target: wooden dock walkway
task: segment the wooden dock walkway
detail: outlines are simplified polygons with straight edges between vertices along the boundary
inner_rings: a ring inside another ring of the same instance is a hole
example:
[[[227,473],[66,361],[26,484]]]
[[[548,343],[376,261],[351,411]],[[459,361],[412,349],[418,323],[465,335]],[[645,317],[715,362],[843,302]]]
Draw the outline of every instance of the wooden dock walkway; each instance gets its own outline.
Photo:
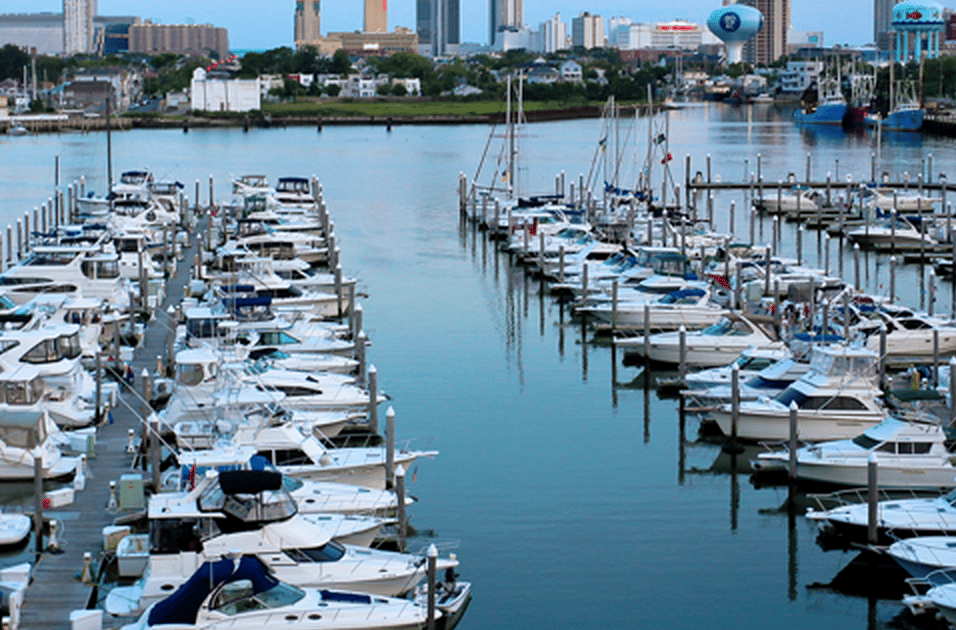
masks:
[[[91,595],[91,587],[80,582],[85,552],[91,552],[95,562],[102,548],[102,530],[124,512],[107,510],[110,497],[109,481],[119,481],[120,475],[131,472],[132,455],[127,452],[128,430],[133,429],[138,437],[141,433],[141,422],[127,407],[120,403],[112,412],[112,422],[104,422],[97,430],[95,458],[87,463],[92,475],[87,480],[85,489],[76,493],[75,503],[60,509],[46,511],[44,515],[62,523],[62,553],[44,552],[35,566],[32,583],[27,589],[22,609],[20,628],[31,630],[69,630],[71,611],[86,608]],[[170,305],[180,304],[200,240],[192,237],[190,247],[184,249],[183,260],[176,263],[176,274],[165,283],[165,301],[146,327],[143,339],[136,349],[132,364],[139,388],[139,377],[145,367],[152,374],[156,368],[156,357],[166,355],[169,318],[166,311]],[[128,394],[125,398],[136,410],[141,409],[134,396]],[[104,612],[104,629],[115,626]],[[148,476],[144,474],[144,481],[149,481]]]

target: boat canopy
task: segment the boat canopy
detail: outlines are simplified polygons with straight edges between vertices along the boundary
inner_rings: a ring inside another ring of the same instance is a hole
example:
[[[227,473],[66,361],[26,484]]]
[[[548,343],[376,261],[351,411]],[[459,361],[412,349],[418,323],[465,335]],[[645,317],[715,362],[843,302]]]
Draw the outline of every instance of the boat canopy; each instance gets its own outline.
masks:
[[[259,559],[253,556],[243,556],[237,567],[231,559],[224,559],[214,562],[204,562],[191,577],[170,596],[154,605],[148,617],[147,624],[152,627],[167,624],[195,624],[199,610],[205,600],[219,585],[242,580],[250,580],[254,593],[260,593],[268,590],[279,584],[278,580],[271,576]]]

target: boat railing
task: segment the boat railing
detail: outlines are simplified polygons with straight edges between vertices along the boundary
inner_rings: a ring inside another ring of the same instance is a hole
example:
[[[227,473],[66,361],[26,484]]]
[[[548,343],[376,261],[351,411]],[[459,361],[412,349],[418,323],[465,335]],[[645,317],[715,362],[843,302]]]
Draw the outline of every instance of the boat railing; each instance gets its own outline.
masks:
[[[441,553],[448,552],[459,548],[461,543],[460,539],[433,539],[429,538],[426,543],[416,550],[409,550],[408,553],[412,555],[421,557],[423,559],[427,557],[428,548],[433,544],[440,554]]]
[[[868,503],[868,488],[852,488],[825,494],[808,494],[806,499],[816,504],[820,511],[825,512],[835,508],[856,505],[862,505]],[[912,488],[888,488],[878,488],[878,501],[890,501],[912,499],[925,499],[942,497],[944,493],[921,490]]]

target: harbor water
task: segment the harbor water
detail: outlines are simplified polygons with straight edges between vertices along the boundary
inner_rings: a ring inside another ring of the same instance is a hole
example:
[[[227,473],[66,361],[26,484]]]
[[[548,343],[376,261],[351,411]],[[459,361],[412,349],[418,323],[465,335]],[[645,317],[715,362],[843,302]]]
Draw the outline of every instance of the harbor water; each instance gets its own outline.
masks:
[[[903,605],[870,583],[848,578],[856,553],[822,550],[802,515],[803,500],[789,510],[786,487],[755,487],[748,474],[753,449],[735,458],[721,452],[720,443],[699,439],[697,417],[681,418],[676,400],[659,398],[653,389],[653,375],[623,364],[608,346],[593,342],[587,328],[479,234],[460,223],[457,202],[458,172],[472,177],[488,142],[489,126],[331,127],[326,128],[138,130],[113,135],[114,172],[147,166],[158,179],[180,179],[191,197],[199,175],[203,202],[213,175],[218,201],[230,197],[229,177],[248,174],[319,176],[334,220],[345,273],[360,278],[372,362],[396,412],[398,443],[441,451],[412,468],[409,489],[421,501],[409,509],[420,547],[434,541],[459,555],[461,578],[474,582],[474,599],[460,628],[742,628],[901,628]],[[701,172],[710,154],[713,177],[739,182],[755,170],[758,153],[765,182],[775,182],[793,172],[802,180],[809,152],[813,179],[869,180],[875,133],[795,127],[787,112],[766,106],[742,107],[692,105],[656,120],[654,134],[667,133],[676,185],[683,185],[685,154]],[[87,192],[106,189],[106,135],[81,133],[0,138],[6,156],[0,170],[0,227],[49,198],[54,188],[54,159],[59,155],[62,185],[86,175]],[[519,181],[523,193],[549,193],[562,169],[569,183],[607,159],[597,144],[607,133],[601,120],[531,124],[521,131]],[[933,154],[933,179],[956,163],[956,145],[950,139],[884,134],[877,170],[899,180],[905,170],[915,184],[922,160]],[[617,136],[625,143],[622,186],[633,186],[635,167],[645,162],[648,132],[646,120],[622,119]],[[737,237],[748,238],[747,201],[740,192],[715,197],[717,229],[728,229],[727,205],[735,200]],[[918,307],[926,295],[919,266],[900,265],[897,286],[902,301]],[[886,294],[888,256],[865,255],[865,289]],[[822,263],[822,241],[809,229],[804,240],[804,260]],[[852,255],[834,239],[832,270],[842,254],[845,278],[852,280]],[[950,284],[940,282],[937,312],[950,312]],[[794,225],[783,226],[782,254],[794,253]],[[498,140],[491,140],[485,172],[498,160]],[[660,159],[654,155],[652,178],[660,183]],[[770,241],[770,221],[764,218],[759,234]]]

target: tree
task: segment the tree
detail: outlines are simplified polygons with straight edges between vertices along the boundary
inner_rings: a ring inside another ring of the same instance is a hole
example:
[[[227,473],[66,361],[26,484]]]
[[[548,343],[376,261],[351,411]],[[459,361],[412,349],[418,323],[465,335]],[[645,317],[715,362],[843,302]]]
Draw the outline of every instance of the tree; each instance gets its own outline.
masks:
[[[331,97],[337,97],[341,91],[341,87],[337,84],[329,83],[331,84],[326,85],[324,89],[325,94]]]
[[[391,85],[387,83],[379,84],[376,89],[376,93],[381,96],[386,96],[392,93]]]
[[[343,49],[339,49],[333,54],[330,68],[330,72],[334,74],[347,75],[352,71],[352,66],[350,57],[347,51]]]
[[[392,93],[394,96],[401,97],[408,95],[408,91],[404,83],[396,83],[392,88]]]
[[[30,56],[15,45],[11,44],[6,44],[0,51],[0,80],[8,78],[19,79],[22,75],[23,67],[30,64]]]

